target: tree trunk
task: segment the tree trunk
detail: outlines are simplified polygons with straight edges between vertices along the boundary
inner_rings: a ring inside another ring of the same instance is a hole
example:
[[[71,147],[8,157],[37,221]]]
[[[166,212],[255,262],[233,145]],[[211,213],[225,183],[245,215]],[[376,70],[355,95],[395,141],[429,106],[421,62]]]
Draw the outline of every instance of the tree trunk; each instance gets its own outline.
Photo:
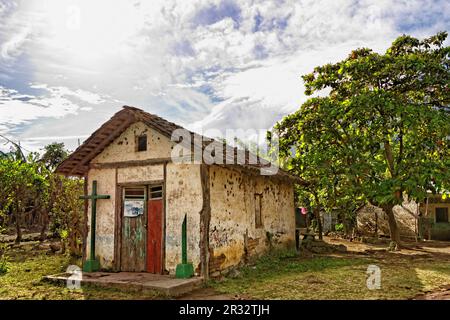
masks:
[[[320,209],[319,207],[315,207],[314,210],[314,214],[317,221],[319,235],[319,239],[321,240],[323,239],[322,232],[322,225],[320,217]]]
[[[398,249],[401,248],[400,234],[394,214],[393,209],[394,205],[384,205],[382,208],[386,213],[388,217],[388,221],[390,230],[390,236],[392,241],[396,243],[396,248],[394,249]]]
[[[42,223],[40,235],[40,241],[44,241],[46,238],[46,233],[49,222],[49,216],[47,212],[45,211],[44,210],[41,214],[42,219]]]
[[[61,253],[64,254],[66,253],[66,241],[63,239],[60,240],[61,248]]]
[[[16,237],[15,241],[16,243],[20,243],[22,239],[21,224],[21,209],[19,204],[16,204],[16,212],[15,216],[16,232]]]
[[[375,233],[374,235],[377,240],[378,238],[378,215],[375,209]]]

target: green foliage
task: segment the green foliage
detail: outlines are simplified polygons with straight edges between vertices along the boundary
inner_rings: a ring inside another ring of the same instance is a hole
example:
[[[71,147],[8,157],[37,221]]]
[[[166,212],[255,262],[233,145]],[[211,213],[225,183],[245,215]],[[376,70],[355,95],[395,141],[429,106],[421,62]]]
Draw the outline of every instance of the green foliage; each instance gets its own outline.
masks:
[[[54,142],[44,147],[44,153],[41,158],[41,161],[44,162],[45,166],[49,169],[53,171],[57,166],[58,165],[68,157],[68,153],[66,149],[64,147],[64,143],[60,143]]]
[[[9,249],[7,245],[5,244],[0,243],[0,276],[8,272],[8,249]]]
[[[84,202],[77,197],[83,194],[83,180],[79,179],[74,179],[58,176],[54,178],[54,183],[59,186],[53,202],[53,208],[50,215],[50,224],[49,228],[53,233],[58,234],[63,241],[69,248],[70,253],[74,255],[81,255],[82,246],[83,222]]]
[[[306,192],[313,203],[319,203],[325,208],[339,207],[346,215],[354,215],[358,207],[368,201],[374,204],[392,206],[402,202],[405,193],[410,199],[423,200],[428,189],[434,192],[445,192],[450,186],[450,90],[450,72],[449,63],[450,47],[444,47],[447,33],[440,33],[427,39],[420,40],[407,36],[400,36],[383,55],[366,48],[355,50],[343,61],[318,67],[311,73],[303,76],[307,95],[323,93],[306,101],[298,111],[284,118],[276,127],[280,136],[280,156],[289,159],[287,168],[307,182]]]
[[[7,261],[4,257],[0,258],[0,276],[8,272],[8,266]]]
[[[24,219],[23,215],[34,205],[39,201],[39,206],[46,204],[48,193],[48,184],[47,177],[48,173],[44,167],[38,163],[29,163],[18,160],[0,159],[0,209],[3,227],[8,223],[9,218],[13,218],[20,221]]]
[[[342,223],[338,223],[340,224],[336,224],[335,227],[335,231],[340,232],[344,231],[344,224]]]
[[[78,199],[77,195],[83,195],[83,181],[79,179],[67,178],[54,173],[54,169],[67,155],[63,144],[54,143],[45,147],[45,152],[42,157],[37,153],[30,153],[25,157],[4,156],[0,158],[0,232],[15,225],[17,241],[21,241],[21,228],[34,230],[39,228],[43,235],[48,227],[69,246],[70,252],[77,255],[81,254],[81,245],[83,202]],[[21,151],[10,153],[24,155]],[[19,149],[19,144],[13,144]]]

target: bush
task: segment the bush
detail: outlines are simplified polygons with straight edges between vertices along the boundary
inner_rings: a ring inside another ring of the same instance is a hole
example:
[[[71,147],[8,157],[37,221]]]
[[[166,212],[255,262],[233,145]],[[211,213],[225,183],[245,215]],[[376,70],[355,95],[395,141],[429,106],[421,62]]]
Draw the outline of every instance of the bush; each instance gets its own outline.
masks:
[[[7,273],[8,269],[7,252],[7,248],[8,248],[6,244],[0,244],[0,275]]]
[[[335,231],[340,232],[344,231],[344,224],[342,223],[338,223],[340,224],[336,224],[335,227]]]
[[[7,273],[8,269],[8,265],[6,259],[1,258],[0,261],[0,276]]]

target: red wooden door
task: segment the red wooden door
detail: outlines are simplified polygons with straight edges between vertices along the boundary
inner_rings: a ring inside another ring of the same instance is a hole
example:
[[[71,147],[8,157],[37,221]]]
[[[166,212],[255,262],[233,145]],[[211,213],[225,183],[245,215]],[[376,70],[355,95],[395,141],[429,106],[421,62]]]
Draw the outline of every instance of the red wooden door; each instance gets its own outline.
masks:
[[[162,273],[162,233],[162,199],[149,199],[148,202],[148,213],[147,244],[147,271],[151,273]]]

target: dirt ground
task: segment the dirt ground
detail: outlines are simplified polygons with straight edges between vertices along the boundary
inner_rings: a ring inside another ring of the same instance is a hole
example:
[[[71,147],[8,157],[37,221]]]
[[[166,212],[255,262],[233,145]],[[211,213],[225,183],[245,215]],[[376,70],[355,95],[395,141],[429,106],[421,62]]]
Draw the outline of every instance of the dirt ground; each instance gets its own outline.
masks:
[[[410,256],[425,259],[442,260],[447,261],[450,265],[450,242],[442,241],[436,241],[433,240],[420,242],[409,241],[404,243],[405,248],[402,249],[396,252],[391,252],[390,259],[395,260],[396,254],[399,257]],[[386,244],[371,244],[356,242],[352,242],[344,240],[325,237],[325,241],[335,244],[345,244],[350,254],[355,253],[365,254],[363,253],[381,254],[385,253]],[[434,290],[414,297],[413,300],[450,300],[450,285],[445,285],[442,287]]]
[[[355,257],[361,257],[375,258],[383,261],[386,263],[402,265],[405,261],[413,263],[419,261],[441,261],[450,263],[450,242],[438,241],[428,241],[420,242],[408,241],[403,244],[404,248],[395,252],[390,252],[386,250],[388,243],[381,241],[378,243],[368,243],[354,242],[342,239],[324,237],[324,241],[331,244],[344,244],[347,248],[347,253],[337,253],[332,255],[343,259]],[[234,295],[221,293],[210,287],[196,290],[177,299],[186,300],[201,300],[205,299],[216,300],[224,300],[231,299],[235,300],[250,299],[246,296],[237,294]],[[445,284],[441,287],[418,295],[410,299],[417,300],[450,300],[450,284]]]

